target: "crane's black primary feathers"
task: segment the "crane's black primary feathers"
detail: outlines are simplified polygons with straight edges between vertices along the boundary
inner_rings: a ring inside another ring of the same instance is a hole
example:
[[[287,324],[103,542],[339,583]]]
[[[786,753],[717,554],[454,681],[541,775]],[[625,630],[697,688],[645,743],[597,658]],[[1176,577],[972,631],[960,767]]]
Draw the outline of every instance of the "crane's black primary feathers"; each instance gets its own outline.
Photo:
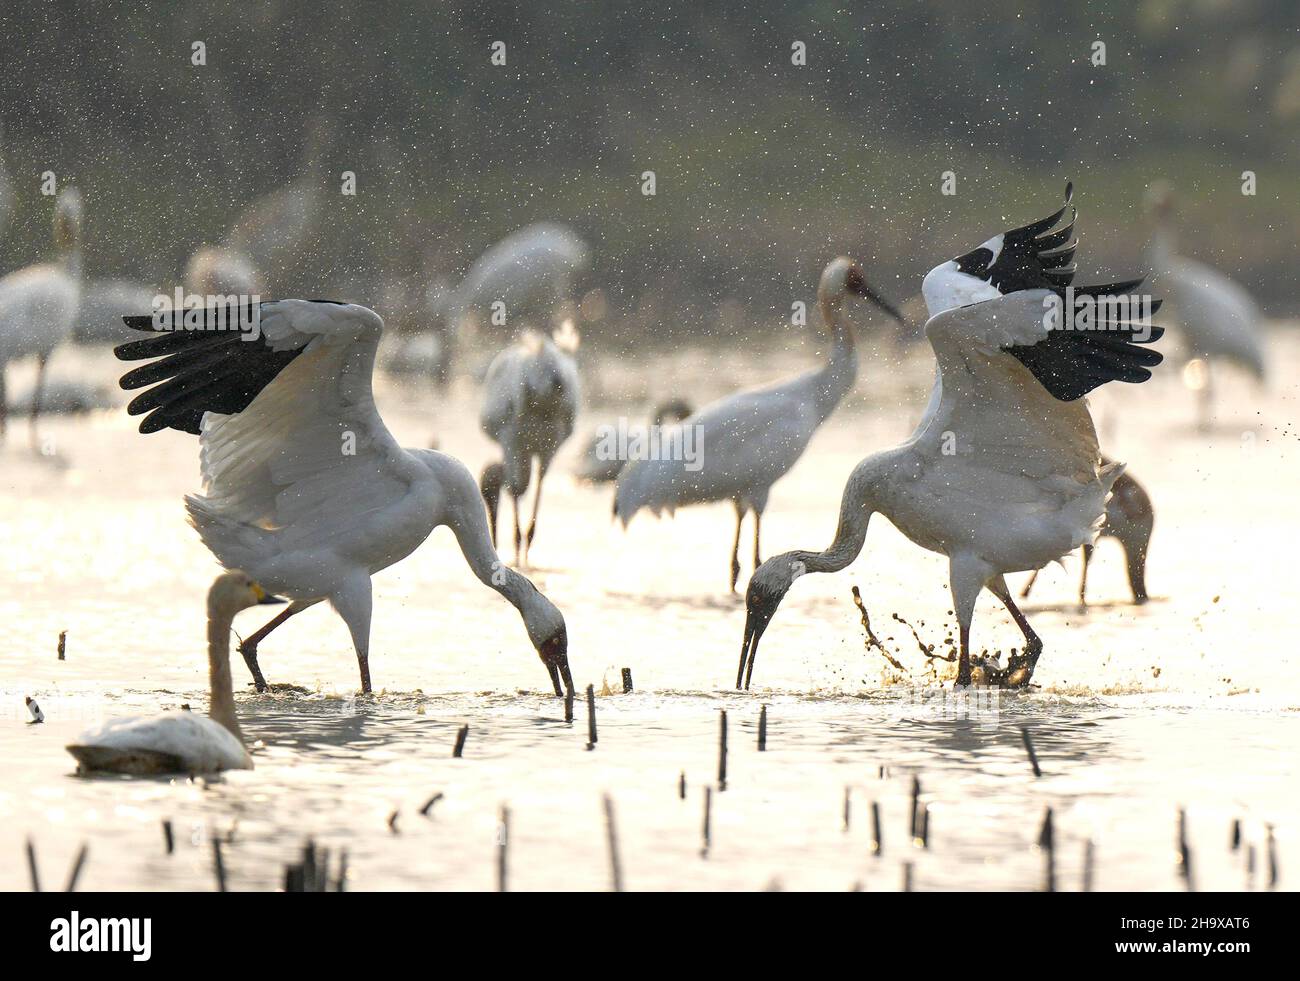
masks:
[[[1163,354],[1140,345],[1152,344],[1163,335],[1163,328],[1149,324],[1120,321],[1111,316],[1112,311],[1121,313],[1125,307],[1107,309],[1107,301],[1127,294],[1142,283],[1142,279],[1099,286],[1072,288],[1075,299],[1091,297],[1095,310],[1088,328],[1070,327],[1071,311],[1067,309],[1065,290],[1054,290],[1062,299],[1063,323],[1052,328],[1044,339],[1032,345],[1014,345],[1003,348],[1028,368],[1053,397],[1062,401],[1073,401],[1111,380],[1139,384],[1151,378],[1151,369],[1162,362]],[[1153,315],[1163,301],[1152,300],[1148,312]],[[1128,295],[1130,307],[1139,297]]]
[[[272,351],[261,337],[248,341],[245,329],[185,330],[179,322],[185,311],[176,311],[177,325],[156,326],[153,315],[123,317],[127,326],[137,330],[154,332],[156,336],[121,344],[114,349],[115,356],[122,361],[152,360],[150,364],[135,368],[123,375],[118,384],[125,390],[146,389],[127,406],[129,415],[148,414],[138,427],[143,434],[170,428],[198,435],[204,412],[232,414],[242,411],[302,350]],[[217,310],[205,311],[206,323],[217,323]]]
[[[1073,183],[1067,183],[1064,204],[1058,211],[1046,217],[1003,233],[1001,246],[996,255],[991,249],[983,246],[954,259],[960,271],[989,282],[1003,294],[1036,288],[1057,289],[1071,284],[1075,272],[1074,259],[1077,243],[1073,236],[1077,212],[1069,206],[1073,195]],[[1071,213],[1069,223],[1055,231],[1050,231],[1065,215],[1068,209]]]

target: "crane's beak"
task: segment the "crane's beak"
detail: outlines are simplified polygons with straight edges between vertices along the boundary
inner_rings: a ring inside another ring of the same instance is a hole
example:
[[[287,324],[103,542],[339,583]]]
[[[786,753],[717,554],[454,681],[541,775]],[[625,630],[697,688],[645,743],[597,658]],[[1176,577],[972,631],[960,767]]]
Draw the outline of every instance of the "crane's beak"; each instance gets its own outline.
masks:
[[[538,649],[539,655],[547,669],[557,697],[564,697],[566,690],[570,696],[576,694],[567,656],[567,630],[562,627],[560,631],[542,644]]]
[[[849,291],[872,302],[901,325],[905,325],[904,318],[898,309],[888,300],[879,294],[861,277],[856,277],[849,283]]]

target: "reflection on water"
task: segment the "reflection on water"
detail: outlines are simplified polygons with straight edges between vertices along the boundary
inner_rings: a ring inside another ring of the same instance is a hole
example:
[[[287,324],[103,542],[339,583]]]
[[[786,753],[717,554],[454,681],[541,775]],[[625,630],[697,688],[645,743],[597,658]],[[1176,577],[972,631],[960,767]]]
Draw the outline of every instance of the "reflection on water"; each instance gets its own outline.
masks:
[[[878,521],[863,556],[845,575],[801,579],[766,634],[752,694],[732,692],[744,610],[725,590],[732,515],[729,506],[682,511],[673,522],[638,517],[626,534],[609,522],[608,490],[555,484],[535,547],[537,582],[567,614],[577,684],[620,693],[619,668],[632,667],[636,691],[598,697],[599,744],[588,752],[584,704],[568,726],[514,611],[470,576],[445,530],[407,561],[378,577],[371,665],[380,694],[354,698],[356,669],[346,631],[325,607],[303,613],[260,648],[270,681],[304,686],[306,693],[238,694],[257,769],[210,781],[76,778],[63,745],[101,718],[205,705],[202,597],[215,566],[183,522],[179,496],[196,484],[196,443],[177,434],[140,438],[120,413],[51,422],[60,467],[26,452],[20,423],[0,455],[0,527],[10,584],[0,595],[0,751],[5,757],[0,809],[0,888],[26,888],[23,841],[33,837],[46,880],[57,883],[83,841],[90,845],[81,888],[211,889],[211,836],[221,835],[232,889],[275,889],[306,838],[347,853],[353,888],[494,888],[498,807],[510,805],[510,881],[513,889],[608,888],[601,794],[612,795],[628,888],[898,889],[908,862],[918,889],[1041,887],[1044,859],[1034,846],[1045,808],[1054,808],[1059,886],[1078,888],[1085,841],[1095,841],[1097,889],[1180,888],[1174,857],[1177,811],[1186,807],[1197,888],[1247,889],[1247,850],[1255,848],[1255,888],[1267,886],[1266,827],[1272,824],[1283,889],[1296,881],[1294,746],[1300,743],[1300,677],[1290,642],[1289,549],[1297,536],[1294,386],[1272,393],[1261,418],[1243,407],[1242,427],[1206,440],[1186,430],[1187,398],[1176,386],[1153,384],[1141,428],[1124,426],[1133,392],[1097,408],[1116,421],[1112,455],[1128,460],[1157,503],[1150,581],[1161,602],[1129,607],[1119,552],[1103,542],[1090,572],[1090,609],[1076,609],[1077,566],[1045,571],[1027,611],[1046,642],[1037,691],[963,703],[939,688],[902,617],[939,650],[952,630],[944,566]],[[777,485],[764,525],[765,553],[827,544],[844,476],[860,456],[906,435],[929,370],[921,359],[846,405],[787,480]],[[434,409],[423,390],[380,392],[380,406],[407,445],[426,445],[432,435],[474,469],[492,453],[473,427],[475,392],[466,383],[453,404]],[[685,370],[681,391],[699,401],[734,384],[780,374],[740,362],[710,376]],[[978,609],[974,643],[1004,652],[1020,637],[994,601]],[[717,784],[719,709],[729,718],[727,788],[713,794],[711,848],[702,856],[703,787]],[[877,632],[906,670],[900,674],[865,646],[848,587],[859,584]],[[929,848],[908,842],[913,777],[929,810]],[[1033,777],[1020,729],[1030,728],[1044,776]],[[882,810],[882,853],[871,854],[871,803]],[[48,721],[29,726],[22,696],[38,698]],[[756,751],[758,711],[768,705],[767,752]],[[1231,822],[1245,820],[1246,846],[1229,850]],[[176,853],[164,854],[162,820],[176,828]],[[470,726],[463,759],[451,758],[459,726]],[[58,631],[68,630],[67,661],[54,657]],[[235,627],[246,635],[262,614],[249,610]],[[1265,433],[1245,451],[1244,428]]]

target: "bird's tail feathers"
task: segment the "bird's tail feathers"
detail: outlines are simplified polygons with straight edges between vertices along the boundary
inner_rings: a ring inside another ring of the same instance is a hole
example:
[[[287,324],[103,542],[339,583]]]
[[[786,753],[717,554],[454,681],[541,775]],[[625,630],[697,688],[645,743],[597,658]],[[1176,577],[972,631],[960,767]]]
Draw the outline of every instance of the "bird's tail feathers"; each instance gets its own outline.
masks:
[[[185,495],[184,502],[190,524],[195,528],[203,542],[226,568],[254,568],[273,556],[274,549],[274,532],[230,518],[211,505],[207,498],[197,495]]]

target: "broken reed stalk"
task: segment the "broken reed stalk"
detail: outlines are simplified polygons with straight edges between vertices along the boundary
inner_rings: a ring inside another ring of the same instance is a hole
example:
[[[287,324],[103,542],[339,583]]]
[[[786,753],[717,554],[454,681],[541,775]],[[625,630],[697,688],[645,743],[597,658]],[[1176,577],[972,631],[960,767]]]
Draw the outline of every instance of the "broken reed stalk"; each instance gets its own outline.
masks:
[[[346,892],[346,884],[348,864],[348,853],[346,848],[343,848],[340,853],[338,873],[335,882],[335,892]]]
[[[757,749],[761,752],[766,750],[767,736],[767,705],[761,705],[758,726]]]
[[[226,871],[224,865],[220,838],[214,835],[212,839],[213,849],[214,872],[217,883],[217,891],[223,893],[227,892],[227,882]]]
[[[604,797],[604,804],[607,838],[611,871],[611,879],[612,891],[619,893],[623,891],[622,871],[618,845],[612,798],[607,793]]]
[[[624,666],[621,670],[623,689],[624,694],[630,693],[634,690],[631,669]]]
[[[173,826],[170,819],[165,819],[162,823],[162,827],[166,854],[171,855],[174,851],[174,841]]]
[[[66,658],[66,644],[67,630],[63,630],[59,632],[57,648],[57,659],[63,662]]]
[[[847,833],[850,830],[851,816],[851,786],[846,786],[844,790],[842,817],[842,830]]]
[[[1268,885],[1270,889],[1276,888],[1279,876],[1279,866],[1273,825],[1269,823],[1266,827],[1266,840],[1269,875]]]
[[[928,804],[922,804],[921,809],[919,842],[920,847],[928,849],[929,821],[930,809]]]
[[[727,714],[725,709],[720,711],[719,749],[718,772],[718,791],[725,791],[726,787],[727,767]]]
[[[703,845],[701,853],[702,857],[707,857],[711,844],[711,818],[712,796],[712,788],[705,785],[704,792],[704,809],[702,835],[703,841]]]
[[[874,856],[880,856],[882,849],[882,841],[881,820],[879,803],[873,800],[871,804],[872,818],[872,834],[871,849]]]
[[[1187,838],[1186,815],[1185,809],[1180,808],[1178,814],[1178,840],[1177,838],[1179,870],[1188,891],[1194,891],[1194,884],[1190,848]]]
[[[1041,777],[1042,773],[1035,750],[1030,732],[1028,727],[1021,727],[1021,733],[1023,742],[1035,777]]]
[[[26,843],[26,850],[29,869],[32,892],[38,893],[42,891],[40,881],[34,842],[29,837]]]
[[[466,724],[461,726],[458,730],[453,751],[453,758],[462,758],[463,751],[467,738],[470,727]]]
[[[1093,841],[1090,837],[1085,843],[1082,884],[1082,892],[1089,892],[1093,891],[1095,863],[1095,846]]]
[[[1053,811],[1049,805],[1045,812],[1038,840],[1039,847],[1043,850],[1045,857],[1044,882],[1044,892],[1056,892],[1055,849]]]
[[[399,834],[398,821],[400,814],[400,809],[395,809],[389,816],[387,820],[387,826],[392,834]]]
[[[420,809],[421,816],[428,817],[431,810],[435,804],[443,798],[444,794],[441,792],[437,792],[428,799]]]
[[[1242,839],[1242,823],[1240,818],[1233,820],[1230,841],[1230,850],[1234,851],[1238,851],[1240,847]]]
[[[919,809],[919,799],[921,792],[921,786],[918,777],[914,776],[912,783],[911,796],[911,816],[909,837],[914,843],[919,836],[919,822],[920,818]]]
[[[678,789],[679,791],[679,799],[685,800],[687,795],[687,785],[685,771],[680,772]]]
[[[88,845],[83,843],[78,852],[68,878],[64,891],[69,893],[74,892],[88,853]]]
[[[594,749],[598,739],[597,732],[596,713],[594,691],[594,685],[588,684],[586,693],[588,712],[588,750]]]
[[[499,811],[497,869],[497,892],[507,892],[508,874],[509,809],[503,805]]]
[[[904,862],[902,867],[903,873],[903,878],[902,891],[908,893],[913,892],[913,862]]]

